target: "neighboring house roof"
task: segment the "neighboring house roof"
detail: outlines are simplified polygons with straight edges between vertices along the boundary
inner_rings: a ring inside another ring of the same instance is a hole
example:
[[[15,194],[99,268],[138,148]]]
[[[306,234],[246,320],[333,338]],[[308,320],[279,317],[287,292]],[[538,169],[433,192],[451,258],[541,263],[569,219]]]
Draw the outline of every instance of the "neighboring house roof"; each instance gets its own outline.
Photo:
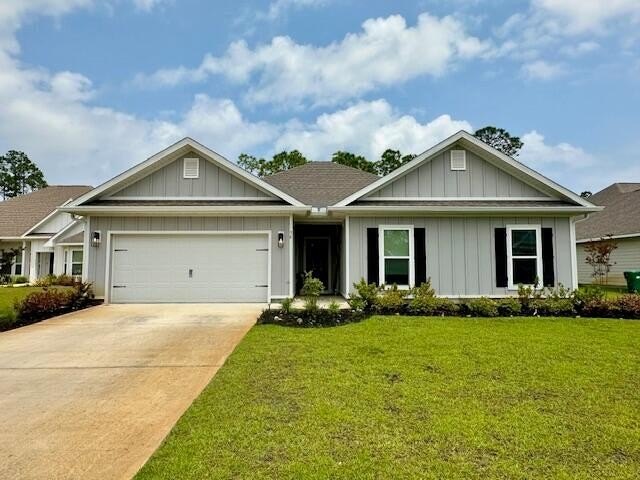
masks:
[[[22,195],[0,202],[0,238],[12,238],[21,236],[50,215],[60,206],[72,199],[76,198],[91,190],[92,186],[76,185],[52,185],[28,194]]]
[[[485,160],[489,161],[502,170],[515,177],[525,180],[535,188],[550,195],[573,203],[577,206],[593,211],[594,207],[590,202],[530,168],[478,139],[468,132],[461,130],[419,155],[414,159],[373,183],[352,194],[335,205],[337,207],[345,207],[373,192],[378,190],[387,185],[397,178],[419,167],[423,164],[430,161],[443,151],[453,146],[458,145],[480,156]]]
[[[283,191],[305,204],[317,207],[326,207],[334,204],[363,188],[379,180],[378,176],[364,171],[329,161],[315,161],[263,178],[266,182]]]
[[[598,239],[611,235],[615,237],[640,235],[640,183],[615,183],[588,198],[595,205],[605,206],[604,210],[591,214],[587,219],[576,224],[576,236],[577,240]]]

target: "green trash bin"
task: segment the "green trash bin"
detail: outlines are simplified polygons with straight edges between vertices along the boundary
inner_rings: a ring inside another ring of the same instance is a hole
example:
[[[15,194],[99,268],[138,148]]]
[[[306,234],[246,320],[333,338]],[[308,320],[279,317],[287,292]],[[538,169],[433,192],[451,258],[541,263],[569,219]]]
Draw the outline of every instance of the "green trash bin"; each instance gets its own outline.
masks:
[[[628,292],[633,293],[640,293],[640,271],[624,271],[624,275],[627,282],[627,286]]]

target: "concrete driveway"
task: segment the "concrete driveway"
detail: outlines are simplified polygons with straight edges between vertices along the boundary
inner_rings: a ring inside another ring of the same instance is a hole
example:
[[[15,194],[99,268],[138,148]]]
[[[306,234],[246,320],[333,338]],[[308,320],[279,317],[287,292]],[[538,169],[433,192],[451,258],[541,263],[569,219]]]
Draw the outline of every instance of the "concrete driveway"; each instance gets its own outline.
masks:
[[[178,419],[202,390],[255,321],[263,306],[253,305],[116,305],[100,306],[8,332],[0,333],[0,478],[128,478],[135,474],[157,447]]]

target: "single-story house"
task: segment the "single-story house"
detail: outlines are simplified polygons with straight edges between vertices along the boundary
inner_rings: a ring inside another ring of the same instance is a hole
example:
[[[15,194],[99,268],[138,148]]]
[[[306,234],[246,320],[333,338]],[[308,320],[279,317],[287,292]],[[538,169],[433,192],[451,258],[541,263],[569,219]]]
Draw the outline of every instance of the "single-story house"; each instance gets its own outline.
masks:
[[[6,265],[0,275],[24,276],[30,281],[51,274],[66,274],[81,277],[83,272],[84,223],[76,219],[69,213],[58,211],[57,208],[66,204],[91,190],[92,186],[79,186],[58,185],[45,188],[0,202],[0,250],[19,250],[11,265]]]
[[[587,254],[585,250],[586,246],[607,238],[615,240],[618,248],[613,251],[611,257],[612,266],[606,283],[615,286],[626,286],[626,281],[622,272],[633,270],[640,270],[640,183],[615,183],[589,197],[591,203],[605,207],[602,211],[592,214],[585,220],[578,223],[576,229],[579,281],[582,284],[594,283],[593,268],[586,263]]]
[[[329,162],[315,162],[265,178],[257,178],[196,141],[187,137],[60,208],[84,220],[84,278],[94,283],[95,293],[109,302],[269,302],[298,294],[304,272],[310,270],[323,281],[327,292],[349,295],[361,277],[373,283],[411,287],[430,278],[438,295],[457,298],[481,296],[500,297],[516,294],[517,284],[533,284],[578,286],[575,244],[575,220],[600,208],[461,130],[383,178]]]

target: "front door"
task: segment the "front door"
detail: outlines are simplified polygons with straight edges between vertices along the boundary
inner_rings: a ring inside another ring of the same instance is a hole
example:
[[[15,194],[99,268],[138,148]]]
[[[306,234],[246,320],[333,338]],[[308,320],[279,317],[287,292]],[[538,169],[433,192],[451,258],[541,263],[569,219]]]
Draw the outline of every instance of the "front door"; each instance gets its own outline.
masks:
[[[330,241],[329,237],[306,237],[304,244],[304,272],[312,271],[314,277],[320,279],[324,285],[326,293],[330,291],[332,287],[331,283],[330,260],[331,253],[330,246]]]

